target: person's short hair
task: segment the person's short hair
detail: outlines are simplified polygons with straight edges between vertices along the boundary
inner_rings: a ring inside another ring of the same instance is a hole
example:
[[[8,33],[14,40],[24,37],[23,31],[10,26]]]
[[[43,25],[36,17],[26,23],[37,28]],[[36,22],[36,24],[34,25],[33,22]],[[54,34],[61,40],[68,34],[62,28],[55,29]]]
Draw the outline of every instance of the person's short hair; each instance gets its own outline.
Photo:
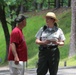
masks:
[[[15,22],[18,23],[22,22],[23,20],[27,18],[28,17],[22,14],[19,14],[17,18],[15,18]]]

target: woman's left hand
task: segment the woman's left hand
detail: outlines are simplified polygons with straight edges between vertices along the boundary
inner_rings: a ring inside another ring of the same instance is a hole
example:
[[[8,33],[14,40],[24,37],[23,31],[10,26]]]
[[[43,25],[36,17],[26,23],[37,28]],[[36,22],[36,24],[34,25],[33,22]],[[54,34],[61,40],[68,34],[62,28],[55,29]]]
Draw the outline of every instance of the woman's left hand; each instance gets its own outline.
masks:
[[[64,41],[52,41],[52,43],[57,45],[62,46],[64,45]]]

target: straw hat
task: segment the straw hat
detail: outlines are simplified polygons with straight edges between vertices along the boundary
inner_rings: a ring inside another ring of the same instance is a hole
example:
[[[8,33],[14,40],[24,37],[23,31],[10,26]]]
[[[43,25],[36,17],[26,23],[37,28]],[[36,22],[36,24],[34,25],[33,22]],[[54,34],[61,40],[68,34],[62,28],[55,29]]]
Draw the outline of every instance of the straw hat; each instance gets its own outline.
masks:
[[[58,20],[55,14],[56,13],[50,12],[48,12],[46,15],[46,17],[50,17],[54,19],[56,20],[54,21],[58,21]]]

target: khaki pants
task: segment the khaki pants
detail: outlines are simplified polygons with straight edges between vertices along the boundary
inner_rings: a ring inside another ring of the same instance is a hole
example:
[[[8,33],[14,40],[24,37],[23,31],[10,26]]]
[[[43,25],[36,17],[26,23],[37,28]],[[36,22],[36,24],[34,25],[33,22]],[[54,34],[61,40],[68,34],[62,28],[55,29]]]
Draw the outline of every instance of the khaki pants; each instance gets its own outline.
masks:
[[[22,67],[21,68],[17,66],[18,67],[16,67],[12,65],[14,61],[9,61],[9,65],[10,75],[24,75],[25,67],[25,62],[22,63]]]

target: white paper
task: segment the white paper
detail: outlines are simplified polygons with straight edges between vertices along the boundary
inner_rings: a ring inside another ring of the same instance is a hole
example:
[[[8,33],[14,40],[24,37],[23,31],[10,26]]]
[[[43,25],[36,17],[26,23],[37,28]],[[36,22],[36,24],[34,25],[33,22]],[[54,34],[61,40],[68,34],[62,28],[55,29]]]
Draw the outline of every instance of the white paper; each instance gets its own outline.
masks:
[[[54,41],[58,41],[58,39],[53,37],[48,37],[47,40]]]
[[[23,68],[23,61],[19,61],[19,64],[17,66],[13,60],[12,62],[12,67],[19,68]]]

